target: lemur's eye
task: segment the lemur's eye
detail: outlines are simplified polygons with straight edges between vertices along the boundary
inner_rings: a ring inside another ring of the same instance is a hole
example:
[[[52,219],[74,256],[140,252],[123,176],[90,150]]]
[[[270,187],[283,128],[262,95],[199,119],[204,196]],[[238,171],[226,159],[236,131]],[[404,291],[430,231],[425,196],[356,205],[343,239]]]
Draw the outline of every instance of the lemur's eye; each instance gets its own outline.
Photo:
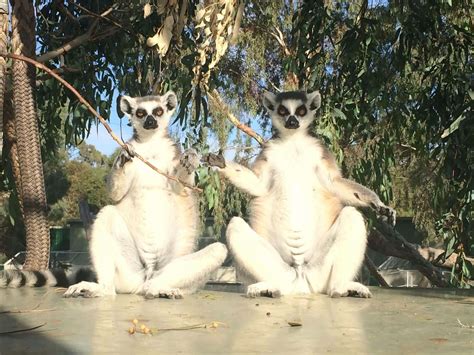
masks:
[[[164,112],[163,110],[164,109],[160,107],[156,107],[153,111],[153,113],[152,111],[153,115],[158,116],[162,116]]]
[[[288,115],[289,113],[289,111],[283,106],[281,105],[279,106],[277,111],[279,115],[284,116]]]
[[[136,115],[138,118],[142,118],[146,115],[146,111],[142,109],[138,109],[137,108]]]
[[[302,116],[306,115],[307,111],[306,107],[303,104],[302,106],[298,107],[296,111],[296,113],[298,116]]]

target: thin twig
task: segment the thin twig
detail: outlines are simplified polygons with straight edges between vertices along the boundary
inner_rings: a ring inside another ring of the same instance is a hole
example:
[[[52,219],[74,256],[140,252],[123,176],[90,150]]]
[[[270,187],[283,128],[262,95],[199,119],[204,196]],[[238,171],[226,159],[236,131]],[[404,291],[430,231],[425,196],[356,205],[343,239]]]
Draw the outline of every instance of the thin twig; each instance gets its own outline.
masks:
[[[107,17],[108,14],[114,10],[115,10],[113,6],[109,9],[111,11],[100,13],[102,14],[98,14],[80,5],[74,1],[69,1],[69,3],[93,17],[100,19],[102,19],[123,30],[129,34],[133,34],[127,30],[123,25]]]
[[[29,63],[46,72],[60,82],[74,94],[79,100],[94,116],[98,118],[114,141],[118,143],[122,148],[128,151],[128,147],[113,131],[105,119],[92,107],[74,87],[49,68],[33,59],[21,55],[6,53],[0,53],[0,56],[23,61]],[[188,188],[202,193],[202,190],[162,171],[149,162],[135,151],[134,156],[150,167],[150,168],[169,179],[177,182]]]
[[[264,145],[265,141],[262,136],[261,136],[248,126],[239,121],[236,117],[225,104],[222,100],[218,92],[214,89],[213,91],[208,93],[208,95],[212,103],[225,113],[229,121],[235,125],[239,129],[256,140],[260,145]]]
[[[46,325],[48,323],[42,323],[40,325],[28,328],[19,329],[11,331],[0,332],[0,335],[4,335],[17,333],[31,331],[37,329]]]
[[[208,329],[206,328],[214,329],[219,327],[220,326],[225,326],[225,323],[214,321],[209,323],[204,323],[193,325],[179,327],[161,328],[148,328],[150,329],[152,333],[167,331],[180,331],[184,330],[203,329]]]
[[[68,1],[70,4],[85,12],[89,15],[93,17],[95,17],[99,19],[102,19],[125,31],[126,33],[130,35],[134,35],[131,31],[127,29],[121,24],[107,17],[108,13],[104,13],[98,14],[92,11],[91,11],[84,7],[74,1]],[[112,6],[110,10],[115,10]]]
[[[215,328],[208,324],[198,324],[194,325],[180,327],[164,328],[151,328],[152,331],[159,331],[157,332],[166,331],[175,331],[188,330],[204,328]]]

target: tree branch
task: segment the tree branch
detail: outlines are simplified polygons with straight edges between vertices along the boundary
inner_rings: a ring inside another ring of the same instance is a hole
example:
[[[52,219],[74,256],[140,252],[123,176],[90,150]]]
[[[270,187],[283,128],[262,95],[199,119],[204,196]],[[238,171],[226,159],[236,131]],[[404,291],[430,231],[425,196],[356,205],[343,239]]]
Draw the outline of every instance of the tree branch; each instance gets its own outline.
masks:
[[[74,87],[49,68],[35,60],[21,55],[2,53],[0,53],[0,56],[23,61],[28,63],[48,73],[60,82],[76,96],[79,100],[94,116],[98,118],[114,141],[118,143],[122,148],[128,151],[128,147],[124,143],[113,131],[107,122],[83,97]],[[162,171],[149,162],[135,151],[133,156],[140,160],[155,171],[171,180],[181,183],[184,186],[195,191],[202,192],[202,190]]]
[[[37,58],[37,62],[43,63],[64,54],[69,51],[93,39],[93,35],[96,28],[100,19],[103,18],[111,12],[114,11],[112,7],[105,11],[97,18],[94,21],[85,33],[75,38],[69,42],[58,48],[49,52],[45,53]],[[116,32],[114,31],[109,31],[107,32],[104,30],[107,34],[108,37]],[[104,38],[104,36],[100,36],[100,38]]]
[[[378,271],[377,268],[366,252],[365,254],[365,258],[364,262],[371,275],[379,282],[380,286],[385,287],[390,287],[390,286],[383,277]]]
[[[456,261],[460,254],[454,252],[447,258],[444,261],[440,260],[442,255],[445,251],[441,249],[437,248],[427,247],[418,247],[417,249],[420,254],[424,258],[429,261],[434,265],[441,267],[451,269],[455,265]],[[474,258],[465,256],[464,259],[474,264]]]
[[[404,237],[388,224],[382,221],[378,221],[377,226],[370,231],[368,238],[368,247],[385,255],[398,257],[412,262],[417,269],[425,276],[429,279],[432,284],[438,287],[449,287],[449,283],[445,280],[440,271],[433,266],[429,261],[422,257],[414,245],[406,241]]]
[[[88,9],[73,1],[69,1],[67,2],[88,14],[89,15],[98,19],[102,19],[119,28],[125,31],[128,35],[132,35],[134,34],[127,29],[121,24],[105,16],[109,15],[107,14],[98,14],[89,10]],[[110,10],[114,9],[113,8],[112,6],[109,10]]]
[[[248,126],[240,122],[236,117],[230,110],[230,109],[223,101],[216,89],[211,91],[213,92],[208,92],[208,95],[212,104],[216,106],[218,109],[226,114],[229,121],[237,127],[237,128],[256,140],[260,145],[264,145],[265,141],[262,136],[261,136]]]

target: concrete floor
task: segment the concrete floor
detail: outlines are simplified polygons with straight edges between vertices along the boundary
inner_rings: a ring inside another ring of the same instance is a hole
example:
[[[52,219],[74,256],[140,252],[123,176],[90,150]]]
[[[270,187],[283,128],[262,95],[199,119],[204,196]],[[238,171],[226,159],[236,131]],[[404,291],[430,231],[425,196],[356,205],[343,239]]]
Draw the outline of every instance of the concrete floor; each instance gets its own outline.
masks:
[[[238,293],[205,290],[181,300],[145,300],[141,297],[132,295],[120,295],[113,299],[64,299],[56,288],[30,289],[0,289],[0,333],[46,324],[36,330],[0,336],[0,355],[16,352],[67,353],[98,353],[102,352],[139,354],[144,353],[284,353],[381,354],[400,353],[407,354],[436,353],[474,354],[474,329],[464,328],[458,324],[457,318],[464,324],[474,324],[474,293],[437,290],[373,289],[373,299],[340,298],[331,299],[323,295],[289,297],[278,299],[249,299]],[[159,331],[152,335],[138,334],[129,335],[128,330],[134,317],[151,328],[172,328],[214,322],[223,322],[216,328],[170,331]],[[291,327],[287,322],[299,322],[303,326]]]

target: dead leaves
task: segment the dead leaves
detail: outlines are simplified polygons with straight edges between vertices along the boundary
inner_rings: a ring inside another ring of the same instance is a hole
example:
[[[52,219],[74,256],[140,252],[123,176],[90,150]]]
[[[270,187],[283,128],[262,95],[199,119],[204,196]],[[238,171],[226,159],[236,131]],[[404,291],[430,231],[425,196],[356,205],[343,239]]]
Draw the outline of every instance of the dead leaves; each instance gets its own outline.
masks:
[[[195,16],[195,29],[200,31],[197,37],[198,47],[197,51],[198,55],[195,66],[193,69],[194,77],[193,81],[195,85],[202,83],[206,85],[209,78],[211,70],[215,67],[227,51],[233,32],[234,24],[237,18],[239,1],[235,0],[217,0],[205,6],[200,7]]]
[[[150,16],[152,12],[152,5],[148,3],[146,5],[145,3],[143,10],[144,14],[143,16],[145,20],[148,16]]]
[[[166,18],[162,26],[158,30],[156,34],[152,37],[149,37],[146,42],[147,46],[152,47],[157,46],[158,52],[162,58],[166,54],[169,48],[172,37],[172,32],[174,23],[174,19],[172,15],[166,16]]]
[[[216,67],[221,58],[225,55],[235,31],[234,26],[238,18],[239,10],[243,8],[242,3],[237,0],[214,0],[198,6],[194,19],[194,28],[197,34],[196,40],[197,44],[197,57],[193,69],[195,85],[202,83],[206,85],[209,78],[211,70]],[[180,5],[177,0],[158,0],[153,3],[148,3],[143,6],[143,17],[147,18],[155,11],[163,20],[153,36],[147,38],[146,45],[157,50],[160,56],[164,57],[168,52],[173,37],[179,43],[182,32],[188,19],[187,12],[187,2],[182,2]]]
[[[175,23],[175,17],[180,21],[182,21],[182,17],[179,13],[179,6],[176,0],[158,0],[155,5],[148,3],[143,6],[143,17],[146,18],[150,16],[154,11],[161,16],[166,16],[161,26],[157,30],[155,35],[151,37],[148,37],[146,43],[148,47],[156,47],[158,52],[161,57],[164,57],[168,51],[173,35],[173,30]]]

